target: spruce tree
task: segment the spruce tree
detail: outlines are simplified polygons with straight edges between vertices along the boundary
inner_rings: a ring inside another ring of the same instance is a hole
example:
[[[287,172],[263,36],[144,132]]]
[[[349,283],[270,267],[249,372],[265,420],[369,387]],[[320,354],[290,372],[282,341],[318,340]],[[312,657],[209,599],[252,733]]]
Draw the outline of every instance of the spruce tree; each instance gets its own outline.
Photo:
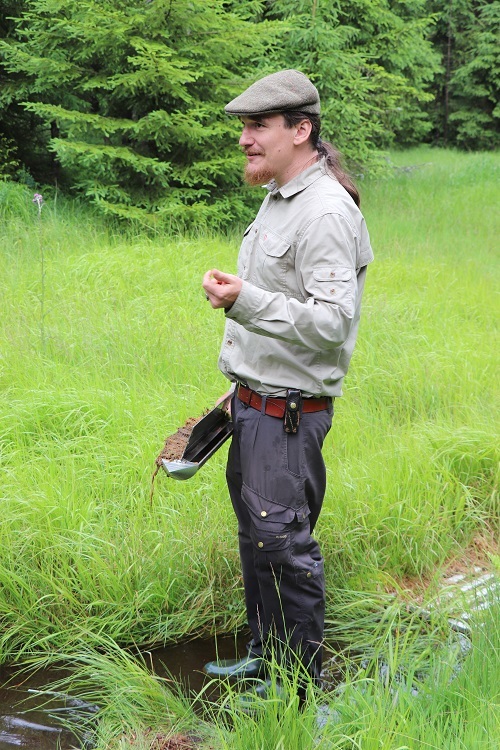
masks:
[[[399,3],[382,0],[273,0],[268,6],[264,17],[283,20],[290,28],[283,45],[273,52],[276,65],[298,67],[311,75],[321,94],[323,133],[338,146],[352,164],[357,165],[359,170],[374,169],[384,163],[376,152],[398,142],[404,143],[419,142],[432,126],[422,103],[433,98],[428,88],[439,63],[427,39],[431,22],[422,0]]]
[[[493,149],[500,146],[500,2],[479,2],[476,6],[470,25],[457,39],[457,48],[459,52],[459,63],[450,78],[449,85],[451,100],[451,110],[449,114],[449,122],[455,143],[460,147],[470,149]]]
[[[237,13],[226,11],[224,0],[124,0],[119,4],[111,0],[27,0],[25,12],[17,20],[17,37],[1,42],[4,69],[16,79],[17,99],[45,125],[46,140],[62,168],[61,178],[110,213],[150,223],[165,223],[178,227],[205,222],[219,224],[244,213],[240,175],[241,158],[236,147],[238,123],[224,115],[223,105],[241,89],[240,72],[249,70],[251,59],[273,43],[272,24],[254,25]]]
[[[15,103],[16,85],[16,76],[9,75],[0,63],[0,99],[2,106],[0,106],[0,178],[13,176],[19,169],[21,161],[31,161],[30,149],[33,143],[33,130],[32,123],[33,117]],[[15,23],[12,18],[25,4],[14,0],[0,0],[0,40],[13,38],[15,31]]]
[[[438,144],[473,149],[497,148],[500,143],[500,110],[499,106],[500,82],[500,2],[487,0],[429,0],[429,8],[435,15],[437,20],[433,42],[441,57],[441,70],[435,81],[435,98],[433,110],[434,126],[433,140]]]

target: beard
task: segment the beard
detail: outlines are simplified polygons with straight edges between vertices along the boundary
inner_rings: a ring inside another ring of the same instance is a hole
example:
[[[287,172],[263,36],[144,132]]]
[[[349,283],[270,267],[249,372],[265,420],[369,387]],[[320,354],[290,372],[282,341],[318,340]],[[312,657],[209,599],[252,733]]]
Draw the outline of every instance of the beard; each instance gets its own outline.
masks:
[[[271,181],[274,177],[273,172],[268,168],[264,168],[255,170],[252,165],[247,163],[244,170],[244,181],[251,186],[261,186]]]

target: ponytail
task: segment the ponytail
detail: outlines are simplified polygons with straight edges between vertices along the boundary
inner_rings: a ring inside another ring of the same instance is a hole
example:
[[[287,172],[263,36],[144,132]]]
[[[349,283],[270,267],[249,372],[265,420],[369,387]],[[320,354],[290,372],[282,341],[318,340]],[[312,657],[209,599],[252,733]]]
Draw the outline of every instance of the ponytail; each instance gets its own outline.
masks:
[[[320,156],[325,157],[328,170],[334,175],[339,182],[351,196],[357,206],[360,207],[360,195],[351,177],[342,167],[342,157],[340,152],[332,146],[332,144],[318,137],[316,147]]]
[[[290,128],[296,125],[302,120],[307,119],[311,122],[312,128],[309,140],[313,148],[317,150],[319,155],[325,158],[328,171],[333,175],[349,194],[357,206],[360,207],[360,195],[352,179],[342,166],[342,157],[340,152],[330,143],[321,139],[320,134],[320,116],[309,113],[297,111],[286,111],[282,113],[284,118],[286,127]]]

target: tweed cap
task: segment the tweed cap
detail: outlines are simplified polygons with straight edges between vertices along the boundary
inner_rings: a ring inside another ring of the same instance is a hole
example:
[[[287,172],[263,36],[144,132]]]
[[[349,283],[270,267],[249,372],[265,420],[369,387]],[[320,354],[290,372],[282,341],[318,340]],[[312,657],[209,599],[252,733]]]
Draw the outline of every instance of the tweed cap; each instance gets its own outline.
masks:
[[[226,105],[225,110],[228,114],[241,116],[256,115],[267,113],[278,113],[286,111],[296,110],[314,114],[320,114],[320,100],[318,91],[306,75],[294,69],[286,69],[267,76],[254,83],[241,94]]]

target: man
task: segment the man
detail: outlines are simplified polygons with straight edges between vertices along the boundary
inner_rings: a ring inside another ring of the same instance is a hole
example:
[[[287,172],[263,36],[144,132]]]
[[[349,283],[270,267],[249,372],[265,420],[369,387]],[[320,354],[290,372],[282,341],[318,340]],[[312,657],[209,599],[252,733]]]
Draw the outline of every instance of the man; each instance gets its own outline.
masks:
[[[356,338],[367,266],[374,259],[355,187],[341,168],[337,152],[320,138],[320,102],[317,89],[303,73],[286,69],[259,80],[226,106],[226,113],[240,117],[242,124],[241,146],[246,155],[245,179],[252,185],[266,185],[268,192],[254,222],[245,231],[238,262],[238,276],[213,269],[204,274],[203,287],[212,307],[225,309],[226,325],[219,361],[220,370],[233,384],[231,407],[234,430],[228,456],[227,483],[238,524],[240,552],[248,621],[252,636],[247,657],[239,661],[212,662],[204,668],[210,676],[252,678],[264,674],[267,655],[287,660],[295,653],[317,683],[320,675],[325,603],[323,560],[318,543],[311,535],[320,512],[327,484],[321,448],[331,425],[334,398],[339,397]]]

